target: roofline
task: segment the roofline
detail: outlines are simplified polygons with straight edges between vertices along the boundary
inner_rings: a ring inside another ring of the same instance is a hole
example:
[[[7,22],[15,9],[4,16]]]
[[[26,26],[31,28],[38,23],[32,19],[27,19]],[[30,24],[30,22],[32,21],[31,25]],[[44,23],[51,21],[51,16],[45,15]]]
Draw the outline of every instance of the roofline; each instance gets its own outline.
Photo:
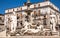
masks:
[[[55,9],[52,6],[48,5],[47,6],[43,6],[43,7],[36,7],[36,8],[31,8],[33,11],[34,9],[41,9],[42,8],[50,7],[51,9],[55,10],[57,12],[60,13],[60,11],[57,10]],[[22,12],[25,11],[25,10],[22,10],[22,11],[14,11],[14,12]],[[5,13],[5,14],[11,14],[13,12]],[[26,9],[26,10],[28,10]]]

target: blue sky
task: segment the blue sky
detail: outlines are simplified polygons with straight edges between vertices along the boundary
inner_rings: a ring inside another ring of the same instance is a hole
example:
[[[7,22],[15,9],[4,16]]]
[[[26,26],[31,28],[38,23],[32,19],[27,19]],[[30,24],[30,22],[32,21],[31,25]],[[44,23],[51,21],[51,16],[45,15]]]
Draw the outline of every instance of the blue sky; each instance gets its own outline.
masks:
[[[22,4],[28,0],[0,0],[0,14],[4,14],[6,9],[18,7],[24,5]],[[55,3],[55,7],[56,5],[60,10],[60,0],[50,0],[54,5]],[[32,2],[30,3],[42,2],[45,0],[29,0]]]

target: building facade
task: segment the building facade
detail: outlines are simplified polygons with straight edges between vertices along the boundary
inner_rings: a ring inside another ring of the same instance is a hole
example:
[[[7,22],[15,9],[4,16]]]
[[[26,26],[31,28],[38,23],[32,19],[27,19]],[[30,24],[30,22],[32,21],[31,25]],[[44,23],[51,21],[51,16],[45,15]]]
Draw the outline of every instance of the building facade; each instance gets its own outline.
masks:
[[[6,35],[5,27],[4,22],[4,15],[2,14],[0,14],[0,36],[5,37]]]
[[[0,14],[0,32],[4,30],[4,15]]]
[[[28,2],[24,4],[24,6],[10,9],[5,10],[5,14],[6,12],[5,17],[5,22],[4,23],[6,27],[6,35],[9,36],[18,36],[16,35],[25,36],[33,36],[31,35],[36,36],[59,36],[60,28],[60,17],[59,8],[58,8],[53,4],[49,1],[47,1],[39,3],[31,4],[28,0]]]

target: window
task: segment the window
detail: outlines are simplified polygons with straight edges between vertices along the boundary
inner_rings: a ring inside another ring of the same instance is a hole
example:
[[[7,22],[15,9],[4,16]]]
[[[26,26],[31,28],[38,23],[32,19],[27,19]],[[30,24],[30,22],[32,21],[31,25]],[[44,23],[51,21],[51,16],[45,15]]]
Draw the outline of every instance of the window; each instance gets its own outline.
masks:
[[[40,7],[40,4],[38,4],[38,7]]]
[[[22,12],[20,15],[20,18],[22,18]]]
[[[60,20],[60,15],[59,18]]]
[[[47,17],[46,13],[44,16],[44,19],[48,18]]]
[[[21,24],[21,27],[23,25],[22,20],[20,24]]]
[[[13,10],[14,12],[14,9]]]
[[[19,17],[16,18],[19,19]]]
[[[18,14],[17,15],[17,19],[19,19],[20,18]]]
[[[22,10],[22,6],[20,9]]]
[[[30,12],[28,12],[28,15],[30,15]]]
[[[36,11],[34,11],[34,17],[38,16],[37,15]]]
[[[39,26],[41,24],[38,22],[37,26]]]
[[[28,16],[24,17],[27,19],[25,21],[29,22],[29,17]]]
[[[40,13],[40,10],[37,11]]]
[[[34,11],[34,15],[36,15],[36,11]]]
[[[59,24],[59,28],[60,30],[60,26]]]
[[[38,10],[38,16],[40,16],[40,10]]]
[[[43,24],[46,25],[48,25],[46,23],[46,19],[44,19]]]
[[[34,5],[34,8],[36,8],[36,5]]]
[[[1,20],[2,20],[1,16],[0,19]]]

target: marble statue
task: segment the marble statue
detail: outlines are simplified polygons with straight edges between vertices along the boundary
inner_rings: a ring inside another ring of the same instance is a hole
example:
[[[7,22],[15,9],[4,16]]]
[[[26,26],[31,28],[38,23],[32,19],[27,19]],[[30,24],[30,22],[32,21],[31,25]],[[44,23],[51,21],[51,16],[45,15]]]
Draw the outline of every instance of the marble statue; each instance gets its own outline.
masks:
[[[15,16],[15,12],[14,15],[12,15],[10,16],[12,21],[11,22],[11,31],[12,33],[16,31],[17,23],[17,17]]]
[[[56,19],[55,21],[56,17],[55,15],[50,15],[51,19],[50,21],[51,23],[51,29],[54,31],[56,31],[56,27],[55,29],[56,25]]]

